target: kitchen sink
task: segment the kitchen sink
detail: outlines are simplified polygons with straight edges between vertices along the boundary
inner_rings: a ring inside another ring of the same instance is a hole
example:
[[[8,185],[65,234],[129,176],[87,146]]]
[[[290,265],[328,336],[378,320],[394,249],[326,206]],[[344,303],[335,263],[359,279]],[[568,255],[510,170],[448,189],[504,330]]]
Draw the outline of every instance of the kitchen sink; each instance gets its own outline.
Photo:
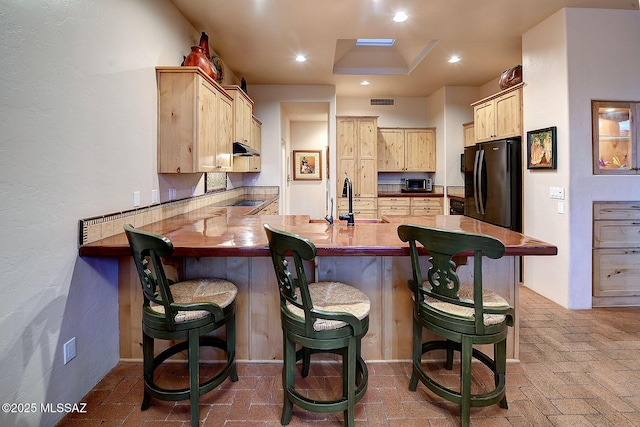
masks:
[[[232,206],[256,206],[261,204],[265,202],[264,200],[244,200],[236,203]]]
[[[369,218],[365,218],[361,219],[355,218],[355,224],[370,224],[385,223],[389,223],[383,219],[373,218],[374,219]],[[329,224],[325,219],[311,219],[308,223],[324,223]],[[334,219],[334,224],[339,225],[344,225],[348,222],[345,220],[340,220]]]

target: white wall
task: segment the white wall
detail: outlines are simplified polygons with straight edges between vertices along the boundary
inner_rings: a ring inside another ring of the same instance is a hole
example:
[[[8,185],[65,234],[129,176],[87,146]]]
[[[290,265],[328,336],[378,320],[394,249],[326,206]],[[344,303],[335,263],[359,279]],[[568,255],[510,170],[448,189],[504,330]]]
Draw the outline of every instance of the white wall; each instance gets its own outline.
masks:
[[[445,151],[444,166],[446,175],[444,185],[449,186],[464,186],[464,175],[460,170],[460,155],[464,150],[464,132],[462,124],[474,121],[473,109],[470,104],[480,99],[478,88],[472,87],[446,87],[445,98],[445,114],[444,131]]]
[[[119,360],[117,287],[117,264],[111,260],[78,258],[78,219],[131,208],[133,191],[140,191],[143,206],[150,203],[151,190],[160,187],[156,170],[156,65],[179,65],[199,35],[168,1],[146,0],[59,0],[52,2],[3,2],[0,22],[3,32],[0,44],[0,119],[3,124],[0,134],[0,236],[0,273],[4,309],[0,318],[0,403],[77,403]],[[51,426],[64,414],[0,413],[0,426]],[[62,344],[72,337],[77,338],[77,357],[64,366]]]
[[[525,233],[557,245],[559,254],[555,257],[525,257],[525,285],[569,308],[587,308],[591,307],[592,235],[592,202],[602,200],[640,200],[640,187],[637,176],[596,176],[592,174],[591,99],[640,101],[640,88],[637,71],[640,67],[640,12],[634,11],[587,9],[564,9],[523,35],[524,115],[525,131],[551,126],[558,126],[558,169],[554,172],[525,172]],[[556,214],[557,203],[549,201],[549,185],[566,186],[565,215]]]
[[[525,84],[523,91],[524,118],[523,123],[525,138],[523,145],[523,171],[524,207],[523,230],[524,234],[535,237],[558,246],[558,255],[553,257],[524,257],[524,285],[562,305],[567,307],[569,299],[568,285],[570,281],[568,274],[569,256],[570,217],[571,213],[567,202],[572,198],[575,191],[570,186],[569,129],[568,114],[568,82],[566,58],[565,14],[562,10],[532,29],[523,36],[523,73]],[[557,170],[527,170],[526,147],[526,131],[544,128],[556,125],[558,132]],[[557,214],[557,201],[549,198],[549,186],[565,187],[565,214]],[[553,271],[553,281],[548,275]]]
[[[322,168],[321,174],[322,180],[318,181],[308,181],[296,180],[291,182],[290,191],[290,196],[291,200],[289,213],[292,215],[308,215],[312,218],[319,219],[324,218],[329,212],[330,207],[328,190],[326,187],[326,148],[328,144],[328,122],[308,122],[290,121],[291,137],[291,150],[321,150]]]
[[[337,99],[337,106],[336,108],[338,116],[378,116],[378,127],[422,127],[427,126],[427,99],[424,97],[402,97],[394,98],[395,104],[392,106],[372,106],[369,98],[341,97]]]
[[[330,147],[330,177],[336,177],[335,158],[336,124],[334,118],[336,114],[335,86],[325,85],[255,85],[248,88],[255,107],[255,115],[262,123],[262,147],[261,151],[262,163],[262,172],[246,184],[255,185],[281,185],[282,176],[288,169],[282,160],[281,149],[282,141],[289,145],[288,152],[292,151],[290,129],[287,129],[291,122],[281,106],[282,103],[299,102],[326,102],[329,106],[328,138]],[[286,204],[283,200],[283,191],[281,191],[280,202],[281,206],[280,211],[281,215],[286,212]],[[335,183],[330,181],[330,194],[335,194]]]

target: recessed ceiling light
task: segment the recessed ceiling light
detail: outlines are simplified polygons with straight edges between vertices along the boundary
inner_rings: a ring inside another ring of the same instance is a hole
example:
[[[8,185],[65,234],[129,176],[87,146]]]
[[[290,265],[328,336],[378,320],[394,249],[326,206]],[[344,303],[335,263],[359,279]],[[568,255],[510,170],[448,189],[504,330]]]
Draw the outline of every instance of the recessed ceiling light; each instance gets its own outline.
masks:
[[[366,86],[370,84],[370,82],[366,80],[363,80],[360,84],[364,86]]]
[[[401,12],[398,12],[394,15],[393,20],[396,22],[403,22],[407,20],[408,19],[408,15],[403,11],[399,11]]]
[[[452,55],[448,61],[450,63],[456,63],[460,61],[462,59],[458,56],[454,55],[453,57]]]
[[[298,62],[306,62],[307,58],[303,55],[300,54],[296,56],[295,60]]]

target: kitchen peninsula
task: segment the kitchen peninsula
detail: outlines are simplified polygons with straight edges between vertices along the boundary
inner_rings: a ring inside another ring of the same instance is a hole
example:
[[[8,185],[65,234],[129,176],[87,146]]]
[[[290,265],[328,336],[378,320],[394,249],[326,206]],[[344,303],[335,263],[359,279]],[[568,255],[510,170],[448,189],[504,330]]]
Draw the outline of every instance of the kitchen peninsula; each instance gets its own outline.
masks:
[[[262,223],[268,223],[274,227],[302,235],[310,239],[318,249],[316,263],[309,263],[309,275],[316,280],[340,280],[362,289],[371,300],[370,329],[363,342],[363,356],[368,360],[411,360],[412,309],[411,294],[407,286],[411,271],[408,246],[397,238],[397,226],[403,223],[419,224],[493,235],[506,245],[506,255],[500,260],[486,259],[483,277],[487,286],[503,295],[516,309],[516,322],[508,341],[508,358],[518,360],[518,290],[519,256],[554,255],[558,252],[555,246],[524,235],[463,216],[391,216],[376,220],[356,220],[356,225],[350,227],[340,220],[331,225],[324,220],[312,220],[307,216],[251,215],[255,208],[240,206],[222,207],[213,205],[147,225],[141,229],[167,236],[173,243],[175,250],[168,263],[174,266],[179,277],[214,276],[226,278],[238,285],[237,310],[237,354],[239,359],[261,361],[282,359],[282,350],[278,293]],[[122,359],[141,359],[140,334],[141,295],[139,281],[124,233],[119,234],[79,246],[79,256],[102,257],[118,257],[119,272],[120,354]],[[468,283],[473,267],[462,261],[458,271],[463,282]]]

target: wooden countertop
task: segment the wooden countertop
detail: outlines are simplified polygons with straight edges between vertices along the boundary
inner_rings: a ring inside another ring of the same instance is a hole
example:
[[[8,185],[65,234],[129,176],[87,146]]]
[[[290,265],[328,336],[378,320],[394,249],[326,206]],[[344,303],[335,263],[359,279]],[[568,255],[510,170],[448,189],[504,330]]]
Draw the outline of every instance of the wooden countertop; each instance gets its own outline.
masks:
[[[408,254],[408,246],[397,237],[397,227],[401,224],[415,224],[487,234],[496,237],[506,245],[506,256],[533,255],[557,255],[557,247],[533,238],[461,215],[415,216],[387,216],[384,223],[356,219],[356,225],[349,228],[344,221],[336,221],[333,226],[322,220],[311,220],[307,215],[246,215],[254,209],[250,207],[219,207],[210,206],[145,226],[140,229],[167,236],[175,247],[173,255],[193,257],[237,256],[242,257],[269,256],[263,223],[267,223],[276,228],[302,235],[310,239],[317,247],[319,256],[347,255],[352,256],[399,256]],[[124,232],[114,236],[80,246],[78,255],[97,257],[126,256],[131,254]]]

